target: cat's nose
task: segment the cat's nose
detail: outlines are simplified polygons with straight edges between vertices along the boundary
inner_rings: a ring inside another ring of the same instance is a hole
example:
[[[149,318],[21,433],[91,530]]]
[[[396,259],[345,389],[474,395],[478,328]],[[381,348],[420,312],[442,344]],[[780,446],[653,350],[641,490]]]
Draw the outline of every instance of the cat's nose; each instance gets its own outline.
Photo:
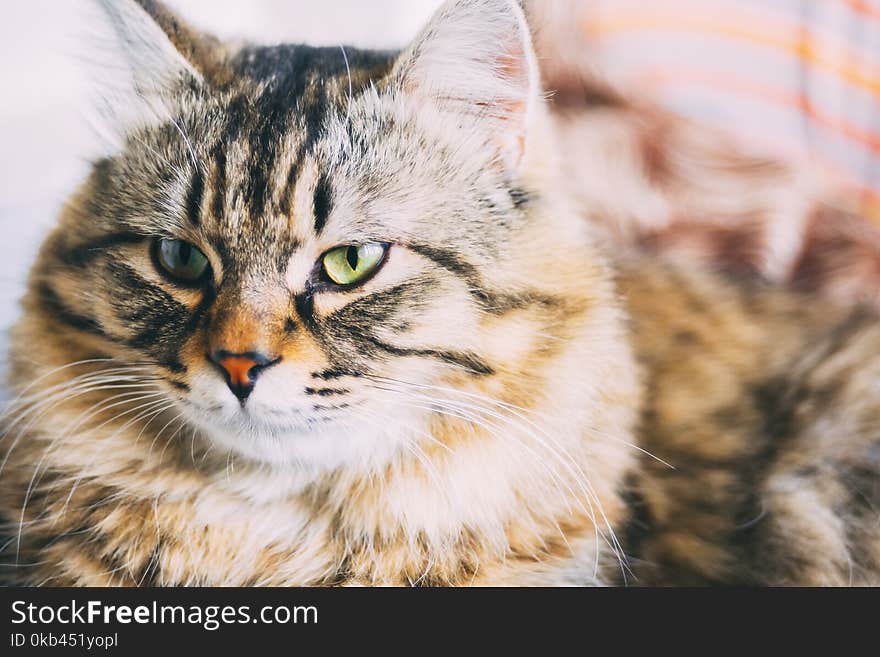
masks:
[[[209,353],[209,359],[219,367],[222,372],[231,391],[243,404],[253,390],[257,378],[261,372],[280,361],[280,357],[273,357],[257,352],[235,353],[223,350],[217,350]]]

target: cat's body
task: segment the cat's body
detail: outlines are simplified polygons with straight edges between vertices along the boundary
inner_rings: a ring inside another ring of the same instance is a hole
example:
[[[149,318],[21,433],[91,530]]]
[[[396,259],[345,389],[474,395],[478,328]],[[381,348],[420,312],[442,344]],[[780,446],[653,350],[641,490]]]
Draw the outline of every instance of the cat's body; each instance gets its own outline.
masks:
[[[401,56],[300,48],[225,50],[192,34],[153,2],[142,2],[164,33],[135,4],[105,4],[119,39],[137,53],[140,40],[151,47],[133,66],[136,96],[151,106],[118,154],[99,163],[41,251],[12,344],[12,385],[21,397],[5,420],[0,506],[10,522],[4,560],[9,581],[44,584],[275,584],[828,584],[877,583],[880,576],[879,467],[880,370],[869,359],[880,347],[880,329],[872,315],[653,261],[602,256],[559,180],[562,173],[522,13],[504,0],[466,0],[448,5]],[[329,268],[341,247],[354,274],[371,255],[368,274],[340,283]]]
[[[657,458],[643,456],[630,485],[632,513],[627,546],[636,559],[633,568],[642,584],[832,585],[877,584],[880,561],[880,491],[878,434],[880,369],[874,357],[880,347],[880,327],[873,311],[839,309],[806,297],[743,284],[734,286],[692,273],[644,263],[623,273],[620,285],[629,302],[635,347],[644,377],[644,401],[638,434],[640,446]]]

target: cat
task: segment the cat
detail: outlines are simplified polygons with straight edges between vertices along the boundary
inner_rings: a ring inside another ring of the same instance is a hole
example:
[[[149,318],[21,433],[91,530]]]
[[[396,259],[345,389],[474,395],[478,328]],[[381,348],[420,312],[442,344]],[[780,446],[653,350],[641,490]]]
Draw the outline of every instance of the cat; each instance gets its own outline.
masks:
[[[10,352],[12,403],[3,420],[0,507],[8,520],[3,562],[7,582],[32,585],[839,585],[880,583],[880,474],[878,325],[873,311],[610,246],[582,213],[523,10],[514,0],[449,0],[403,52],[226,44],[192,29],[154,0],[100,1],[124,78],[107,91],[105,113],[118,138],[115,152],[99,161],[65,208],[33,266]],[[602,188],[603,163],[597,158],[589,186]]]

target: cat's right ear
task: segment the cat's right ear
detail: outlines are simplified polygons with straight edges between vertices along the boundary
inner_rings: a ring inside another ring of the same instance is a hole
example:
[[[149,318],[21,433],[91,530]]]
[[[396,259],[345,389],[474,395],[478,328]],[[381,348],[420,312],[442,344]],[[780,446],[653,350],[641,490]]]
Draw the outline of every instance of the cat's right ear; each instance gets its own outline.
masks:
[[[539,73],[528,24],[517,0],[447,0],[409,47],[401,54],[392,73],[392,80],[401,93],[458,120],[461,130],[473,130],[486,136],[486,145],[506,169],[517,168],[529,143],[533,119],[541,100]]]
[[[165,121],[174,114],[182,92],[211,84],[218,73],[209,41],[192,30],[160,3],[154,0],[93,0],[94,11],[90,17],[90,48],[98,49],[99,60],[90,67],[98,98],[98,106],[102,114],[103,130],[111,135],[122,134],[139,125]]]

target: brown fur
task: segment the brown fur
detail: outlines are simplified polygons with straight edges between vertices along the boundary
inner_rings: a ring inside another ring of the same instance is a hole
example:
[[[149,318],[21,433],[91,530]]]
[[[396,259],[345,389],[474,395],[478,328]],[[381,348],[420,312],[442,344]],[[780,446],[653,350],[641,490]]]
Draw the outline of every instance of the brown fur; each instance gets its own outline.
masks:
[[[41,250],[12,340],[11,386],[19,397],[3,420],[0,502],[10,539],[3,545],[7,579],[15,583],[72,585],[878,584],[878,369],[872,365],[880,340],[875,314],[766,284],[789,276],[799,249],[776,253],[766,227],[812,216],[811,240],[828,241],[813,198],[798,196],[797,175],[778,164],[733,156],[695,127],[603,92],[601,106],[579,114],[547,107],[515,86],[530,82],[529,41],[516,5],[500,0],[466,0],[444,6],[429,28],[400,56],[351,52],[343,67],[339,52],[281,49],[216,52],[153,2],[142,2],[189,65],[173,57],[175,116],[130,133],[122,152],[97,163]],[[336,289],[314,276],[327,249],[378,239],[389,245],[387,266],[358,288]],[[469,74],[514,98],[478,98],[430,69],[460,52],[484,28],[519,40]],[[243,354],[260,351],[280,360],[254,387],[261,407],[232,397],[210,355],[218,349]],[[210,275],[196,286],[171,279],[154,262],[156,239],[180,239],[205,251]],[[668,263],[683,243],[736,270],[734,281],[696,267]],[[800,259],[801,287],[814,292],[826,263]],[[257,422],[292,405],[299,424],[277,431]],[[205,59],[222,62],[229,78],[213,79]]]
[[[877,435],[871,427],[878,412],[871,353],[880,347],[880,331],[873,313],[842,311],[798,297],[748,287],[711,289],[706,282],[656,267],[628,269],[621,279],[632,309],[634,336],[646,376],[647,401],[642,414],[641,446],[665,463],[645,456],[642,473],[630,479],[637,516],[632,527],[641,583],[650,584],[831,585],[876,584],[877,518],[870,510],[877,500]]]

